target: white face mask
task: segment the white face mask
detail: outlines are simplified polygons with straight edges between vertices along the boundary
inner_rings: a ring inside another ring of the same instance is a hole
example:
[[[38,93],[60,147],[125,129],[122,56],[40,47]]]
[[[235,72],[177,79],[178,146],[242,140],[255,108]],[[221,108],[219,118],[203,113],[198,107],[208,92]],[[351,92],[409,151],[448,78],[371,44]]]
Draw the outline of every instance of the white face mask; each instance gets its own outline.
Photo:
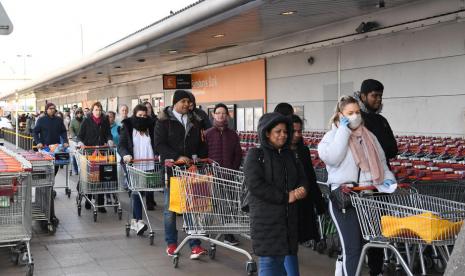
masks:
[[[355,129],[356,129],[361,125],[362,121],[362,119],[361,114],[353,114],[349,116],[345,116],[349,119],[349,127],[354,130]]]

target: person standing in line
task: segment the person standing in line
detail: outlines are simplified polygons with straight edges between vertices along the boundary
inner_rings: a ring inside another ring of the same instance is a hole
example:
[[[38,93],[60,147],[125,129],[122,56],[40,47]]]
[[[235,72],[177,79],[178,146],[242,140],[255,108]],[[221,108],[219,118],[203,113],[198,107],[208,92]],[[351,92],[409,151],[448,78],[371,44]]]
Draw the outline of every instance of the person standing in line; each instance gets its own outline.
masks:
[[[331,130],[325,134],[318,146],[318,153],[321,160],[325,162],[328,173],[328,181],[331,185],[332,192],[341,186],[342,192],[350,192],[346,183],[357,183],[361,186],[375,186],[379,192],[392,193],[397,187],[395,176],[388,168],[383,150],[375,136],[364,126],[358,101],[354,97],[348,96],[343,96],[338,101],[335,112],[331,120]],[[342,268],[344,276],[354,276],[358,265],[364,241],[363,242],[360,226],[355,208],[351,207],[344,210],[337,208],[338,204],[330,201],[329,206],[329,211],[338,231],[342,247]]]
[[[147,109],[147,116],[149,119],[153,127],[154,128],[158,119],[156,115],[157,114],[154,114],[153,108],[150,102],[146,101],[143,105],[145,105]],[[156,205],[157,205],[155,200],[154,199],[154,192],[146,192],[145,194],[146,198],[147,210],[154,210]]]
[[[299,211],[297,207],[297,202],[307,197],[308,185],[304,170],[290,148],[292,137],[292,126],[289,118],[277,112],[264,114],[260,119],[258,125],[258,131],[260,142],[260,148],[253,148],[248,151],[244,166],[245,184],[248,189],[248,203],[250,219],[251,236],[253,251],[259,258],[259,276],[298,275],[298,271],[288,265],[291,261],[285,261],[294,255],[293,261],[297,261],[299,233]]]
[[[200,126],[200,121],[196,120],[189,112],[190,96],[188,92],[184,90],[176,90],[173,97],[172,105],[165,108],[161,113],[156,125],[154,138],[155,142],[155,150],[159,153],[162,164],[168,159],[190,163],[194,157],[205,158],[208,156],[208,149],[204,140]],[[170,191],[168,186],[164,193],[165,198],[164,207],[164,216],[165,238],[167,245],[166,254],[172,257],[177,247],[176,213],[169,211]],[[208,251],[200,246],[200,240],[194,239],[189,241],[191,248],[191,259],[198,259]],[[172,174],[169,170],[167,174]]]
[[[128,118],[129,109],[127,105],[125,104],[121,104],[119,108],[118,117],[117,121],[121,124],[121,122],[127,118]]]
[[[111,132],[113,139],[114,144],[117,146],[118,146],[119,142],[119,140],[121,125],[116,122],[116,113],[113,111],[109,111],[108,110],[107,115],[109,121]]]
[[[69,147],[67,133],[62,119],[56,116],[56,106],[50,102],[45,105],[46,116],[40,117],[37,121],[33,131],[33,135],[34,141],[38,149],[42,149],[47,146],[57,144],[62,144],[64,149],[65,148]],[[54,199],[52,196],[51,205],[51,218],[57,221],[54,210]],[[55,177],[59,169],[59,166],[55,166]]]
[[[154,159],[155,155],[154,132],[154,128],[151,120],[147,115],[147,107],[139,103],[133,110],[133,116],[125,119],[122,123],[120,142],[118,145],[118,152],[122,157],[124,163],[128,163],[135,159]],[[130,224],[130,229],[141,235],[146,231],[148,227],[142,219],[142,203],[138,194],[136,193],[131,193],[132,199],[133,218]],[[155,168],[146,166],[144,169],[148,170],[152,170]]]
[[[77,134],[78,136],[83,119],[84,113],[82,109],[83,108],[77,108],[73,117],[74,117],[71,121],[69,129],[70,136],[73,141],[73,142],[77,143],[78,141]],[[74,155],[73,155],[72,159],[73,165],[73,170],[76,175],[78,175],[78,168],[77,161]]]
[[[79,142],[77,146],[114,146],[114,141],[113,143],[109,122],[107,117],[103,115],[102,110],[103,110],[102,106],[100,102],[95,102],[91,108],[92,111],[90,115],[84,119],[77,137]],[[101,206],[104,205],[104,194],[97,194],[97,205]],[[93,206],[86,200],[85,204],[85,208],[89,209]],[[105,207],[98,207],[98,211],[102,213],[106,213]],[[89,195],[89,200],[93,197]]]
[[[285,116],[289,116],[294,115],[294,109],[292,105],[288,103],[284,102],[281,102],[275,107],[274,112],[277,112]]]
[[[217,162],[222,167],[223,167],[235,170],[239,170],[241,163],[242,155],[242,151],[238,134],[233,130],[228,127],[229,114],[226,104],[220,103],[214,106],[213,115],[214,119],[213,123],[213,127],[209,128],[205,133],[205,136],[208,147],[208,157]],[[231,245],[238,245],[239,241],[231,234],[224,234],[224,242]]]
[[[200,128],[204,131],[212,127],[212,124],[208,115],[205,111],[197,107],[196,102],[195,96],[192,92],[188,92],[190,96],[190,100],[191,102],[189,108],[189,109],[192,114],[196,119],[197,120],[201,122]]]

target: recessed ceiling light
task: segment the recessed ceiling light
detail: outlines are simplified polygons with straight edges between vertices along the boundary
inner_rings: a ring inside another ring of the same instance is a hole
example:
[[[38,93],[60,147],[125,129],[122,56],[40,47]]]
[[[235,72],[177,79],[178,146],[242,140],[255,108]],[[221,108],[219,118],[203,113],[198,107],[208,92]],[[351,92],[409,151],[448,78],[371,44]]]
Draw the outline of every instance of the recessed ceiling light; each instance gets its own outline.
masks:
[[[171,54],[175,54],[179,52],[176,50],[169,50],[168,53]]]
[[[99,74],[100,75],[104,73],[100,72],[97,72],[97,74]]]
[[[139,62],[145,62],[145,59],[143,58],[139,59],[136,60]]]
[[[214,38],[221,38],[225,36],[225,34],[217,34],[215,35],[211,36]]]
[[[83,76],[82,79],[87,79],[87,77],[85,76]]]
[[[298,12],[296,11],[284,11],[286,12],[282,12],[281,15],[292,15]]]
[[[120,66],[115,66],[114,69],[120,69],[122,67]]]

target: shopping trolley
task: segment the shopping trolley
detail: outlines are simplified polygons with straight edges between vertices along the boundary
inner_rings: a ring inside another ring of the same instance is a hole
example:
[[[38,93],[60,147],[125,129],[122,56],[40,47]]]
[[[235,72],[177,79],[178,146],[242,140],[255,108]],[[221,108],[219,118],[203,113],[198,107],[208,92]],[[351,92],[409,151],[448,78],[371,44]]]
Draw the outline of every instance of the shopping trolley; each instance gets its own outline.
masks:
[[[55,178],[54,173],[54,159],[49,155],[37,152],[22,152],[19,154],[32,164],[32,171],[31,175],[32,181],[32,220],[41,222],[41,228],[48,230],[50,234],[55,234],[58,223],[57,218],[51,216],[52,192]]]
[[[249,275],[255,273],[257,269],[256,264],[250,253],[243,249],[224,243],[218,239],[225,234],[236,234],[248,237],[250,236],[250,221],[248,215],[241,210],[240,198],[244,177],[243,172],[229,169],[221,167],[215,163],[208,160],[201,160],[188,165],[181,165],[168,161],[164,164],[167,168],[165,171],[165,180],[170,182],[170,202],[172,197],[178,197],[183,215],[184,229],[188,236],[181,242],[174,253],[173,261],[174,267],[178,267],[179,257],[179,252],[190,239],[198,239],[210,242],[209,257],[215,259],[216,245],[221,246],[242,254],[248,258],[246,265],[246,270]],[[173,193],[174,180],[176,180],[180,189],[177,195]],[[173,179],[168,178],[169,173],[168,170],[172,171]]]
[[[447,262],[450,255],[448,246],[453,245],[465,218],[465,204],[425,195],[421,195],[410,189],[401,189],[397,192],[392,194],[362,193],[351,193],[352,204],[356,210],[363,238],[369,242],[363,247],[356,274],[360,276],[362,265],[368,248],[381,248],[388,249],[395,254],[397,260],[408,275],[413,275],[411,271],[417,254],[419,256],[422,274],[426,275],[423,253],[425,247],[431,245],[437,248],[443,259]],[[405,245],[407,263],[396,246],[400,244]]]
[[[454,181],[456,180],[445,180],[443,181],[414,181],[408,184],[413,188],[417,191],[417,192],[421,194],[433,196],[449,200],[458,202],[465,203],[465,180]]]
[[[133,161],[125,166],[128,180],[128,188],[131,192],[128,216],[128,221],[125,228],[126,236],[129,236],[130,232],[130,217],[132,214],[132,194],[136,193],[140,200],[142,205],[142,210],[145,215],[149,229],[149,233],[150,245],[153,245],[154,241],[154,232],[152,228],[144,201],[142,197],[142,192],[147,192],[164,191],[164,183],[162,179],[162,167],[158,158],[153,159],[131,160]]]
[[[0,146],[0,158],[1,162],[0,171],[0,247],[12,247],[12,261],[16,264],[28,264],[27,275],[33,275],[33,271],[34,267],[31,254],[30,241],[32,232],[31,223],[31,166],[29,162],[23,158]],[[20,166],[11,167],[12,162],[20,162]],[[10,162],[10,165],[3,163]]]
[[[341,250],[341,244],[338,232],[336,227],[328,211],[327,210],[324,214],[318,215],[318,224],[320,237],[320,241],[316,242],[314,249],[321,254],[325,253],[330,257],[340,254]],[[329,198],[331,190],[331,185],[325,182],[317,181],[319,187],[325,202],[327,206],[330,200]],[[326,169],[324,169],[325,179],[327,176]]]
[[[115,203],[109,204],[97,205],[97,202],[93,203],[91,199],[101,194],[115,194],[124,191],[122,185],[124,179],[122,171],[116,160],[116,147],[100,146],[85,146],[77,150],[75,154],[77,161],[79,174],[78,193],[76,200],[78,216],[81,216],[81,203],[83,199],[90,203],[93,209],[93,218],[95,223],[97,220],[97,208],[102,207],[113,207],[115,213],[117,213],[120,220],[122,219],[122,208],[117,196],[115,195]]]
[[[70,161],[71,161],[69,147],[65,148],[60,144],[56,144],[54,145],[50,145],[42,149],[40,152],[47,154],[53,157],[55,166],[65,166],[66,173],[65,174],[65,182],[62,186],[54,184],[53,188],[56,189],[61,189],[59,188],[65,189],[65,193],[70,199],[71,194],[71,190],[69,184],[69,175],[68,173]],[[52,190],[52,195],[54,199],[56,196],[56,191]]]

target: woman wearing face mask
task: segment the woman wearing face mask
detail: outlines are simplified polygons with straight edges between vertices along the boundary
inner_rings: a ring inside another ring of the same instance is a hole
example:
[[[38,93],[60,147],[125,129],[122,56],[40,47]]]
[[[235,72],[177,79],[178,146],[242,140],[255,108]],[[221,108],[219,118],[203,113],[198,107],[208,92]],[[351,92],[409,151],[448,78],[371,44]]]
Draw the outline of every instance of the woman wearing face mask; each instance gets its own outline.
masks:
[[[318,147],[319,156],[325,162],[328,173],[328,181],[331,185],[331,190],[335,191],[339,186],[345,192],[350,192],[346,187],[347,183],[357,183],[361,186],[369,186],[373,185],[381,192],[392,193],[397,187],[394,175],[389,171],[382,148],[374,135],[363,126],[358,100],[350,96],[344,96],[339,99],[334,115],[331,120],[331,130],[323,138]],[[356,212],[352,206],[341,211],[334,202],[330,202],[329,207],[331,216],[337,227],[342,247],[342,265],[343,275],[348,276],[355,275],[361,252],[363,243],[361,232]]]
[[[147,107],[147,118],[151,121],[152,127],[153,128],[154,128],[158,119],[155,113],[154,112],[152,104],[149,102],[147,101],[142,104]],[[154,192],[146,192],[145,194],[146,198],[147,210],[154,210],[156,205],[157,205],[155,200],[154,199]]]
[[[79,142],[77,146],[113,146],[114,144],[112,138],[110,126],[109,122],[107,117],[102,114],[103,107],[100,102],[97,102],[92,105],[91,110],[91,114],[82,121],[81,127],[77,136]],[[97,205],[104,206],[104,194],[99,194],[97,197]],[[91,209],[91,204],[86,199],[85,206],[86,209]],[[103,207],[99,207],[98,211],[102,213],[106,213],[106,209]]]
[[[133,109],[133,116],[122,121],[122,128],[120,132],[120,140],[118,146],[118,153],[123,157],[123,162],[128,163],[135,159],[152,159],[155,157],[154,142],[154,127],[152,121],[147,115],[147,106],[140,104]],[[141,236],[148,227],[142,219],[142,208],[141,195],[138,193],[131,193],[132,199],[133,218],[130,224],[130,229],[134,231]]]

